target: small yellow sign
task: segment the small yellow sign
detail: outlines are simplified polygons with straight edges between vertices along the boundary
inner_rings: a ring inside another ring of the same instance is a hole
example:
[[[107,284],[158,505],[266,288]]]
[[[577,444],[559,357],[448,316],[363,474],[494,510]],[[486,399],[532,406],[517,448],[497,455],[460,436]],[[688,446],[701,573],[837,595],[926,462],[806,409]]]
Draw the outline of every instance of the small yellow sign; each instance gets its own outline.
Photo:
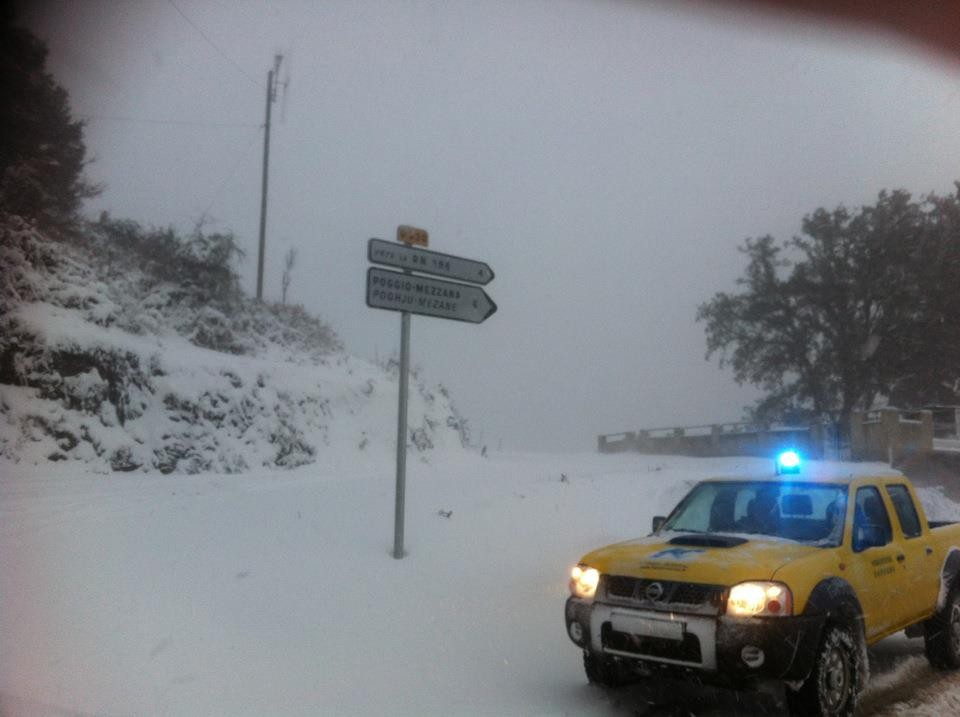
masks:
[[[410,246],[428,246],[428,233],[426,230],[407,225],[399,225],[397,231],[397,241],[404,243]]]

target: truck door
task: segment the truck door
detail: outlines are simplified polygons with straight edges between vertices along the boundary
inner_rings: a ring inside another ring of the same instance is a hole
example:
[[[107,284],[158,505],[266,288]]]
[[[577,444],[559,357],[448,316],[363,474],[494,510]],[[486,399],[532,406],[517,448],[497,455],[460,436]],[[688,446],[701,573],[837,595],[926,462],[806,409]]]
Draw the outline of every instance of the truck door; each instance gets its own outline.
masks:
[[[924,536],[921,522],[909,489],[903,484],[887,484],[886,491],[898,522],[902,536],[896,539],[901,549],[896,557],[900,564],[898,569],[901,574],[898,580],[902,587],[901,599],[910,606],[910,621],[914,622],[928,616],[933,610],[939,593],[940,583],[940,573],[928,533]]]
[[[899,594],[903,586],[899,579],[898,573],[900,562],[896,559],[902,552],[900,546],[895,542],[888,514],[879,490],[874,486],[864,486],[856,490],[851,545],[854,554],[851,567],[858,596],[864,611],[866,634],[868,641],[890,631],[907,622],[912,606],[905,603],[906,596]]]

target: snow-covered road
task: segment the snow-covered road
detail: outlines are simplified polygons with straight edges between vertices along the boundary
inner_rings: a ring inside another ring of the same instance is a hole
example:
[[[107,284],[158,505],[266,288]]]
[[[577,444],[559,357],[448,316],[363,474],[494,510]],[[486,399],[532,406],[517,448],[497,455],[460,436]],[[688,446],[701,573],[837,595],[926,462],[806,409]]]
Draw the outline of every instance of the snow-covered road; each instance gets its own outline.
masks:
[[[380,714],[579,715],[666,714],[678,691],[664,684],[651,707],[649,691],[631,689],[612,694],[586,685],[578,652],[564,634],[562,614],[568,566],[591,547],[647,532],[652,515],[668,511],[696,480],[712,475],[766,474],[770,463],[755,459],[693,459],[628,455],[507,455],[438,457],[409,466],[406,559],[392,560],[393,474],[387,457],[359,454],[354,460],[282,473],[233,476],[32,475],[5,464],[0,481],[0,715]],[[956,678],[932,673],[923,661],[921,641],[896,638],[874,652],[881,670],[865,698],[865,714],[889,714],[893,702],[906,703],[911,715],[927,707],[912,702],[920,693],[931,705],[960,693]],[[684,690],[687,705],[699,714],[777,711],[776,698]],[[940,517],[960,516],[959,507],[930,491]],[[866,473],[881,466],[839,467]]]

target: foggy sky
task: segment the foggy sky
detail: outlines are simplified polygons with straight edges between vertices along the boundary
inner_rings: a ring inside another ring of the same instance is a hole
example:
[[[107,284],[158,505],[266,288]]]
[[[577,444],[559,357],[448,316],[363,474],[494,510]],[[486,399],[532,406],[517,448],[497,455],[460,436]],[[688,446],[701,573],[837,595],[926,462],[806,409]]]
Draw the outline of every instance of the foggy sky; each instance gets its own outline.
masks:
[[[247,290],[254,292],[265,84],[275,51],[285,55],[281,77],[290,80],[287,96],[273,110],[266,296],[279,299],[283,253],[294,245],[300,254],[289,296],[330,321],[353,354],[382,358],[398,352],[400,315],[365,307],[366,242],[370,236],[393,240],[398,223],[425,227],[433,249],[488,261],[497,274],[487,290],[500,310],[480,327],[418,316],[412,320],[412,358],[430,382],[443,382],[484,443],[507,448],[591,449],[597,433],[738,419],[757,394],[705,359],[704,331],[694,320],[696,307],[718,290],[733,290],[744,263],[736,249],[746,237],[771,233],[782,240],[799,231],[801,216],[818,207],[870,203],[883,187],[945,193],[960,176],[960,66],[882,34],[866,35],[794,22],[770,22],[690,4],[556,0],[512,2],[234,2],[230,0],[174,0],[212,45],[167,2],[32,3],[23,18],[51,46],[50,69],[70,93],[74,112],[88,119],[89,176],[107,186],[87,210],[187,229],[208,212],[214,229],[232,229],[249,255],[241,268]],[[132,122],[109,118],[132,118],[197,124]]]

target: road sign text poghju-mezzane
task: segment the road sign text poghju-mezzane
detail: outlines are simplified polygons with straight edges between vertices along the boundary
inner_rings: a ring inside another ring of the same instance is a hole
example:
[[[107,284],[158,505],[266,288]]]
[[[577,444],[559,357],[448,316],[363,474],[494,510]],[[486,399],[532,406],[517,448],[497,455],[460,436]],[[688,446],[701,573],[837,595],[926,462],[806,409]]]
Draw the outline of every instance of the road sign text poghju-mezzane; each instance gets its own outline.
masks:
[[[370,267],[368,271],[367,290],[367,306],[398,311],[408,311],[416,314],[480,324],[496,311],[496,305],[480,287],[378,268]]]

